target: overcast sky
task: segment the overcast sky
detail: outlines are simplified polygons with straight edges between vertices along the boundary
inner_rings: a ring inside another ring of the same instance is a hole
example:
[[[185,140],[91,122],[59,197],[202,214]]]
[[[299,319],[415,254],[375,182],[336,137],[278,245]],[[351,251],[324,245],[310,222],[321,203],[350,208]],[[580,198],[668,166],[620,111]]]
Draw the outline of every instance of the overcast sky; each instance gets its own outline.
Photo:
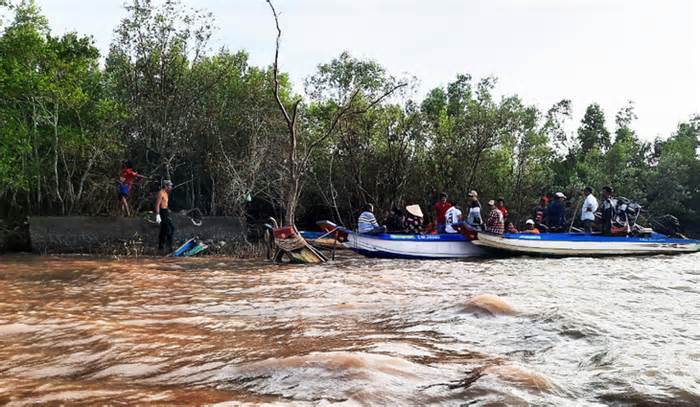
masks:
[[[302,79],[313,72],[317,64],[328,61],[345,49],[355,56],[373,58],[394,74],[415,76],[421,81],[416,97],[420,98],[431,88],[444,85],[460,73],[468,73],[477,78],[490,75],[498,76],[498,93],[517,94],[529,104],[535,104],[544,109],[564,98],[573,100],[576,124],[588,103],[599,102],[607,113],[609,126],[612,131],[614,114],[628,100],[634,100],[639,118],[634,126],[642,138],[667,137],[679,122],[700,111],[700,3],[693,0],[337,0],[278,0],[274,3],[281,14],[283,37],[280,64],[301,91]],[[213,46],[248,50],[252,64],[267,65],[273,60],[274,30],[270,12],[264,0],[182,0],[187,4],[213,12],[219,28]],[[112,39],[112,31],[124,15],[122,0],[36,0],[49,20],[54,34],[73,30],[94,36],[96,44],[105,54]]]

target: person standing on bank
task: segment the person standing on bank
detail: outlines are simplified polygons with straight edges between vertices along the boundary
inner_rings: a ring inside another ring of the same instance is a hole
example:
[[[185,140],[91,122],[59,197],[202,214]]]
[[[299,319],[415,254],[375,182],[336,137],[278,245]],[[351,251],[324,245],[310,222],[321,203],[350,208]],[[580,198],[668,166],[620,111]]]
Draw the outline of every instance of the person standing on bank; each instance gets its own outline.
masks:
[[[593,190],[590,186],[584,188],[584,193],[585,199],[582,206],[581,213],[581,221],[583,222],[584,228],[586,234],[592,234],[592,230],[595,219],[595,213],[598,209],[598,202],[593,194]]]
[[[161,252],[166,248],[170,251],[172,251],[173,239],[175,228],[171,217],[171,213],[169,209],[169,194],[173,188],[173,183],[169,180],[165,180],[162,187],[158,193],[155,206],[156,218],[156,223],[160,224],[159,245],[158,247]]]

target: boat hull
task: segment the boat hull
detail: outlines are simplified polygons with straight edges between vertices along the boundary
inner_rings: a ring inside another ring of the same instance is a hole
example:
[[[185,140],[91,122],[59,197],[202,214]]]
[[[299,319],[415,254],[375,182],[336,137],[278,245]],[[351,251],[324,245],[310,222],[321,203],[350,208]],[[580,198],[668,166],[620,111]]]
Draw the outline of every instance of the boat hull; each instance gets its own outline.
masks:
[[[475,257],[484,255],[486,251],[482,248],[473,245],[463,236],[459,234],[422,235],[400,234],[383,234],[373,235],[359,234],[348,230],[344,230],[347,235],[347,241],[343,244],[348,248],[367,257],[386,258],[431,259],[447,259]]]
[[[691,253],[699,250],[699,242],[694,240],[674,239],[654,233],[651,237],[611,237],[570,233],[555,234],[551,233],[546,233],[538,235],[514,234],[498,235],[480,232],[474,243],[475,245],[515,253],[551,256],[593,256],[616,255],[642,255]]]

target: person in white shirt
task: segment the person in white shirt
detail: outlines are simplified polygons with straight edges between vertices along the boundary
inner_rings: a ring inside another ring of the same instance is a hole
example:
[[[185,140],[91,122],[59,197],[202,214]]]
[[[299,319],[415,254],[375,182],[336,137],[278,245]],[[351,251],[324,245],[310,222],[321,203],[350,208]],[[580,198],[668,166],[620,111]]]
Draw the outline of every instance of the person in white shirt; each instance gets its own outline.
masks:
[[[593,225],[595,221],[595,213],[598,208],[598,202],[594,195],[592,194],[593,190],[591,187],[584,187],[584,193],[585,199],[582,206],[581,215],[581,221],[583,222],[584,228],[586,234],[591,234]]]
[[[452,206],[446,211],[445,216],[446,221],[445,226],[445,233],[459,233],[451,226],[458,223],[462,221],[462,213],[460,209],[455,206]]]

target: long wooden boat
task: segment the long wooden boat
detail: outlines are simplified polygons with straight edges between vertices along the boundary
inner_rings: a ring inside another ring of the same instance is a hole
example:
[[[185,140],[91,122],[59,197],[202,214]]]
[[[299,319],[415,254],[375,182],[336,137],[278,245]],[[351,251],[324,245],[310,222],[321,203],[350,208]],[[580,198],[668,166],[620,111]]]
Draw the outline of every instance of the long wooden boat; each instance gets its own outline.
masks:
[[[590,256],[613,255],[642,255],[690,253],[700,251],[700,241],[684,239],[673,238],[654,232],[647,236],[618,236],[588,235],[581,233],[504,234],[498,235],[480,231],[473,243],[478,246],[514,253],[550,256]]]
[[[399,233],[361,234],[343,227],[339,227],[329,222],[318,223],[326,231],[334,230],[338,237],[345,247],[365,256],[379,258],[433,259],[465,258],[485,255],[485,250],[472,244],[466,237],[458,233],[452,234],[405,234]]]
[[[315,247],[322,249],[333,250],[345,250],[346,248],[341,242],[337,241],[333,235],[328,233],[302,230],[300,233],[303,238],[310,244]]]

